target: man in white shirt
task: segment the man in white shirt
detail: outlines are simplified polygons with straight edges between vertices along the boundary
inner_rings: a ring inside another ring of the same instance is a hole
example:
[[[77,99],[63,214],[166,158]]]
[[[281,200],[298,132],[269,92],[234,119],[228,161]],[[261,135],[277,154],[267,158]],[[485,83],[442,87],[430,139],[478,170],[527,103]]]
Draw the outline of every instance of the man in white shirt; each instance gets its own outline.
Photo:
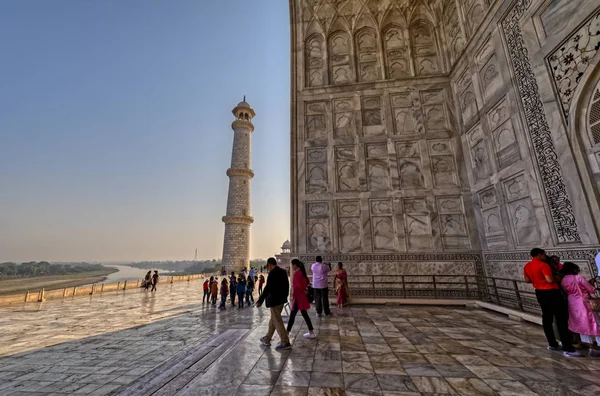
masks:
[[[328,283],[328,274],[331,269],[329,265],[322,263],[322,257],[317,255],[316,261],[311,267],[313,281],[312,284],[314,291],[315,300],[317,316],[319,316],[323,313],[327,316],[331,315],[329,306]]]

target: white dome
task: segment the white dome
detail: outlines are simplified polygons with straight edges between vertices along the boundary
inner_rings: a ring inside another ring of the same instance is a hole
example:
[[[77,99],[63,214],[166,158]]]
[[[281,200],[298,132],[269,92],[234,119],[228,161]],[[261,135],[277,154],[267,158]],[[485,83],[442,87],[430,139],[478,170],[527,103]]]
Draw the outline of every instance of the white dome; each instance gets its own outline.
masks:
[[[281,248],[284,249],[291,249],[291,244],[289,240],[286,240],[283,244]]]

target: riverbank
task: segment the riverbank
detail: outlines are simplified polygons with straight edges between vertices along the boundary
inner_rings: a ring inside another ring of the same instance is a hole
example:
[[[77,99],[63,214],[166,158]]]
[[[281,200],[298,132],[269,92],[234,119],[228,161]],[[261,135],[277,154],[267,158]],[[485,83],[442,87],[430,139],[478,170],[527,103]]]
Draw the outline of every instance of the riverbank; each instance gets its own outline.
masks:
[[[84,272],[76,274],[51,276],[20,278],[16,278],[0,280],[0,295],[9,295],[25,293],[28,291],[33,292],[37,292],[42,288],[49,290],[81,286],[96,283],[101,283],[106,280],[109,275],[119,271],[117,268],[107,268],[103,270],[99,271]]]

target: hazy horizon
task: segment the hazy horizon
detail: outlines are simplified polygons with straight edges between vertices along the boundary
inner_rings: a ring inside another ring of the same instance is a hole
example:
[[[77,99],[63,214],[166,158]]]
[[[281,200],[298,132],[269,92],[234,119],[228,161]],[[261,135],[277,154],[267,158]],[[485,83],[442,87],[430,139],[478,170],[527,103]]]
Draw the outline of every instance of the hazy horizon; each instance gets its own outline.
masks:
[[[78,262],[192,260],[197,247],[199,257],[221,257],[228,181],[225,171],[230,165],[233,136],[231,111],[244,95],[257,113],[252,141],[252,201],[251,257],[268,257],[280,251],[280,246],[289,236],[289,140],[290,65],[288,1],[268,0],[249,4],[245,1],[207,2],[184,0],[176,2],[117,1],[91,2],[60,0],[36,3],[4,1],[0,15],[1,41],[5,60],[0,65],[0,83],[4,94],[0,98],[0,225],[0,261],[23,261]]]

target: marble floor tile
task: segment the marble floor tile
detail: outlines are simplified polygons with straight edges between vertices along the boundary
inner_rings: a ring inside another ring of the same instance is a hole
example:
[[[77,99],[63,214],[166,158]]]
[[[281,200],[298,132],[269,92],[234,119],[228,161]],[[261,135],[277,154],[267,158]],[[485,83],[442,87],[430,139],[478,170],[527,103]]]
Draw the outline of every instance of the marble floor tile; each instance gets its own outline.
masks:
[[[472,378],[477,378],[477,375],[470,370],[466,367],[462,365],[458,364],[454,365],[443,365],[433,364],[434,368],[444,377],[449,377]]]
[[[437,371],[433,365],[427,364],[403,364],[404,369],[409,376],[426,377],[441,377],[441,374]]]
[[[472,396],[493,396],[496,394],[493,389],[488,386],[483,380],[476,378],[466,378],[448,377],[446,379],[451,386],[461,395]]]
[[[481,366],[465,365],[466,369],[467,368],[480,378],[483,379],[509,380],[514,379],[511,375],[499,368],[492,366]]]
[[[270,394],[272,396],[307,396],[308,392],[308,387],[283,386],[274,386]]]
[[[349,390],[374,391],[380,391],[379,384],[377,378],[374,374],[344,373],[343,376],[345,389]]]
[[[424,364],[428,363],[428,361],[424,356],[424,355],[416,353],[396,353],[396,357],[397,357],[401,364],[408,363],[420,363]]]
[[[372,362],[373,369],[376,374],[393,374],[397,375],[406,376],[406,372],[401,365],[397,362],[393,363],[377,362]]]
[[[313,367],[313,363],[314,359],[312,358],[306,358],[302,357],[298,358],[290,356],[284,366],[283,370],[296,371],[311,371]]]
[[[262,395],[269,395],[273,389],[273,385],[261,385],[241,384],[237,389],[234,395],[237,396]]]
[[[278,379],[276,385],[280,386],[301,387],[308,387],[310,382],[310,372],[306,371],[281,371]]]
[[[342,362],[342,371],[345,373],[373,373],[374,370],[369,360],[366,361]]]
[[[273,385],[276,383],[280,373],[279,371],[272,371],[259,368],[255,367],[244,381],[244,384],[253,385]]]
[[[377,379],[380,387],[383,391],[393,391],[414,392],[418,391],[417,387],[416,387],[411,378],[407,376],[389,375],[377,375]]]
[[[308,396],[345,396],[346,394],[345,390],[342,388],[326,388],[310,387],[308,391]]]
[[[342,374],[332,373],[326,373],[312,372],[309,386],[316,388],[342,388],[344,387]]]
[[[421,393],[449,394],[458,394],[455,390],[445,379],[438,377],[417,377],[411,376],[410,378],[417,388]]]
[[[484,380],[492,389],[502,396],[536,396],[537,394],[521,382],[512,380],[500,380],[488,379]]]
[[[342,365],[341,361],[337,360],[314,360],[312,368],[313,372],[334,373],[342,373]]]

